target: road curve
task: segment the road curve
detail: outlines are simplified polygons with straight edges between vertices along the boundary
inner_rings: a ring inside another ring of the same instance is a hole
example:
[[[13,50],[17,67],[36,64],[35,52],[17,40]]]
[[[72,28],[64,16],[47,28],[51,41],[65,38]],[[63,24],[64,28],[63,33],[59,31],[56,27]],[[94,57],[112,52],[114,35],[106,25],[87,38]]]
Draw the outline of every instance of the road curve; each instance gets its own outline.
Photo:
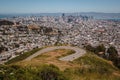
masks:
[[[53,47],[49,47],[41,50],[32,55],[25,59],[27,61],[28,61],[37,56],[44,53],[58,49],[70,49],[75,51],[75,53],[61,58],[59,58],[59,60],[64,61],[72,61],[80,57],[86,53],[86,51],[82,49],[76,47],[66,46],[57,46]]]

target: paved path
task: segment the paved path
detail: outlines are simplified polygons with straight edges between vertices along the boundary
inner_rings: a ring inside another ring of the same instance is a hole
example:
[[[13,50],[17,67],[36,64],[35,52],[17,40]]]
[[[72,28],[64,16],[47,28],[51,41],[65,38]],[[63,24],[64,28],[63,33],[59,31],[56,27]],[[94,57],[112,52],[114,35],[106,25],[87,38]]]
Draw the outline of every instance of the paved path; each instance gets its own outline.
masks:
[[[39,51],[27,58],[24,60],[30,60],[35,57],[46,52],[52,51],[58,49],[70,49],[75,51],[75,53],[61,58],[58,60],[65,61],[72,61],[80,57],[84,54],[86,53],[86,51],[82,49],[76,47],[66,46],[56,46],[54,47],[50,47],[43,49]]]

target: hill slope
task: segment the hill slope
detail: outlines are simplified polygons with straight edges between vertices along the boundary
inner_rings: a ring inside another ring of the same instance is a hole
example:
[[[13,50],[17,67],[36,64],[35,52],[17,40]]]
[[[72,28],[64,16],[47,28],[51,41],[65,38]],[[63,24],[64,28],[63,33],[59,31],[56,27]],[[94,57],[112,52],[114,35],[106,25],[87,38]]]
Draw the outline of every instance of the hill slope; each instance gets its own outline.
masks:
[[[97,56],[91,53],[87,53],[87,54],[71,62],[67,62],[58,60],[58,58],[71,54],[72,51],[71,50],[67,50],[61,49],[63,50],[56,50],[49,52],[43,54],[36,57],[30,61],[19,61],[19,62],[8,65],[0,66],[0,78],[4,80],[120,80],[120,72],[116,67],[112,65],[112,63]]]

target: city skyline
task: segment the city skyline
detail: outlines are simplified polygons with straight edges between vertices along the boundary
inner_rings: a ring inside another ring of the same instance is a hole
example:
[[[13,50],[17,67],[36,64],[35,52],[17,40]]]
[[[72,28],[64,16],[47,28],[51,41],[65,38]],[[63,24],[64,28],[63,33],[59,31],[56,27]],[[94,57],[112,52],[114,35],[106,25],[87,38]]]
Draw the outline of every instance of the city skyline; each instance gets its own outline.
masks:
[[[120,13],[120,9],[119,11],[120,5],[120,0],[83,0],[85,1],[81,0],[33,0],[35,1],[31,0],[1,0],[0,5],[0,13],[56,13],[63,12],[67,13],[78,12],[97,12],[112,13]]]

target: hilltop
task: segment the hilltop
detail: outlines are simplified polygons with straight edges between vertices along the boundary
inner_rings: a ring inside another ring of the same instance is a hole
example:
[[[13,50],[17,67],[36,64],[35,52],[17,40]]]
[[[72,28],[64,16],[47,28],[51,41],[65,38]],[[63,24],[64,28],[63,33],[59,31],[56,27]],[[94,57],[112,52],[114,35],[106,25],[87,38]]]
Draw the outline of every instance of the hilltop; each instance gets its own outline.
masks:
[[[60,61],[59,58],[62,57],[69,55],[74,53],[75,52],[71,50],[61,49],[60,50],[56,50],[48,52],[47,52],[36,57],[29,61],[22,60],[22,61],[15,62],[8,65],[4,65],[0,67],[0,74],[3,74],[0,77],[4,77],[4,79],[3,80],[38,80],[73,80],[119,80],[120,78],[120,73],[119,69],[116,68],[112,63],[112,62],[105,60],[92,53],[88,52],[83,56],[73,61]]]

